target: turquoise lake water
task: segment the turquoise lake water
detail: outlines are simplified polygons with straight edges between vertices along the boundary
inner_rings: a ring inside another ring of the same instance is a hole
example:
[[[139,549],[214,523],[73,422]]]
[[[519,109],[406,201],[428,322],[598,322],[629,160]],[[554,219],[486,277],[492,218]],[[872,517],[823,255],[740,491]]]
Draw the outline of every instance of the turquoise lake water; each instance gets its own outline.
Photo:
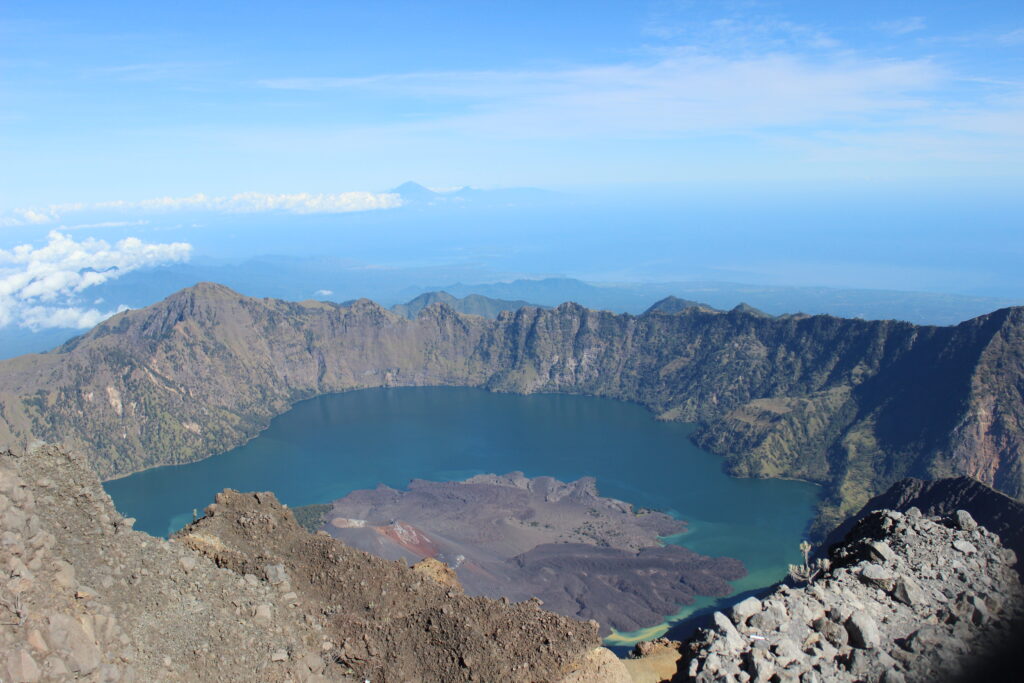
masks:
[[[749,575],[733,584],[738,594],[768,585],[784,577],[787,565],[800,559],[798,546],[818,498],[819,488],[801,481],[736,479],[723,473],[721,459],[696,447],[688,437],[694,425],[658,421],[640,405],[599,398],[549,394],[528,395],[496,394],[473,388],[426,387],[361,390],[309,399],[273,420],[266,430],[243,447],[191,464],[156,468],[103,484],[122,514],[137,518],[136,528],[163,537],[192,520],[192,509],[202,510],[221,489],[272,491],[288,506],[322,503],[380,483],[402,489],[411,479],[458,480],[477,474],[522,471],[529,477],[545,475],[568,481],[584,476],[595,476],[600,494],[672,514],[690,523],[687,533],[668,539],[704,554],[733,556],[743,561]],[[622,635],[622,644],[666,631],[663,623],[641,633]],[[676,621],[715,602],[708,598],[672,616]]]

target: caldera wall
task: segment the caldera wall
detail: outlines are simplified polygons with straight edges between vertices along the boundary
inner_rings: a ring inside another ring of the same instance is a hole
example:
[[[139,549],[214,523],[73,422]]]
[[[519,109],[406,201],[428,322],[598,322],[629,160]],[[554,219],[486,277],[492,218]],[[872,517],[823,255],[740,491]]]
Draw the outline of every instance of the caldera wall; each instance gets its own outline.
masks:
[[[54,351],[0,362],[0,443],[24,447],[34,440],[65,442],[84,451],[102,477],[114,477],[149,467],[199,459],[240,445],[298,400],[326,393],[376,386],[460,385],[523,393],[544,391],[586,394],[640,402],[661,418],[700,422],[697,442],[722,456],[731,472],[742,476],[797,477],[826,484],[828,496],[818,526],[825,531],[900,477],[968,473],[1016,497],[1024,492],[1021,461],[1024,412],[1020,395],[1022,309],[1005,309],[951,328],[922,327],[893,321],[844,320],[827,316],[768,317],[738,310],[726,314],[693,307],[674,314],[617,315],[566,304],[550,310],[527,307],[492,320],[459,314],[442,305],[429,306],[411,321],[363,299],[350,305],[247,298],[219,285],[200,284],[144,309],[120,314]]]

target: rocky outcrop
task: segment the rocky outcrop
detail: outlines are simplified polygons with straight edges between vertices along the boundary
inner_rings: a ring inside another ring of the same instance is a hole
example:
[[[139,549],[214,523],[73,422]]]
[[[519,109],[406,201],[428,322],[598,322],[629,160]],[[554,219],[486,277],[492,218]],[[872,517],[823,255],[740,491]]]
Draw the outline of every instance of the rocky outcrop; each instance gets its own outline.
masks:
[[[598,642],[595,626],[542,611],[534,601],[520,604],[464,596],[443,566],[410,567],[373,558],[322,535],[316,537],[298,528],[290,512],[270,494],[223,493],[204,517],[172,542],[132,530],[132,520],[119,516],[84,459],[46,446],[26,455],[0,454],[0,679],[14,681],[288,681],[311,683],[326,681],[486,680],[607,682],[624,680],[625,670]]]
[[[390,681],[423,680],[456,681],[483,680],[556,681],[572,672],[598,643],[596,624],[579,622],[544,611],[535,600],[518,603],[467,596],[433,567],[409,568],[405,562],[386,561],[351,548],[324,534],[312,535],[302,530],[273,494],[224,491],[206,511],[206,516],[177,533],[175,539],[241,576],[271,583],[289,604],[322,627],[331,638],[333,659],[365,679]]]
[[[684,670],[689,678],[701,681],[880,681],[887,682],[948,680],[987,669],[1001,649],[1018,643],[1024,610],[1024,593],[1014,568],[1015,554],[963,510],[944,518],[927,518],[915,507],[904,513],[886,510],[873,512],[858,523],[842,543],[831,550],[831,567],[808,585],[796,589],[783,585],[763,600],[751,597],[733,606],[730,616],[714,613],[714,625],[684,648]]]
[[[527,306],[492,319],[461,315],[439,302],[424,309],[411,321],[363,299],[347,305],[246,298],[220,285],[200,284],[145,309],[121,313],[53,352],[0,361],[0,443],[25,446],[36,440],[66,443],[87,453],[101,476],[113,477],[151,466],[195,460],[240,445],[298,400],[320,394],[374,386],[462,385],[514,392],[567,392],[642,402],[661,418],[701,423],[695,441],[724,457],[730,472],[742,476],[803,478],[826,485],[826,498],[816,531],[825,533],[903,476],[934,478],[966,473],[1017,498],[1024,494],[1024,401],[1018,388],[1024,381],[1024,308],[1004,309],[950,328],[805,315],[767,317],[739,308],[724,313],[691,306],[672,314],[618,315],[566,303],[550,311]]]
[[[831,533],[821,545],[824,550],[841,541],[860,520],[877,510],[887,509],[903,512],[915,506],[927,516],[944,516],[953,514],[960,510],[968,512],[978,523],[999,536],[1003,546],[1014,551],[1017,557],[1016,567],[1019,573],[1024,574],[1024,504],[1017,501],[969,477],[955,477],[928,481],[914,478],[909,478],[899,481],[882,494],[873,498],[856,514],[845,521]]]
[[[334,663],[322,646],[326,635],[310,627],[266,581],[249,582],[182,546],[132,530],[132,521],[118,515],[84,459],[45,447],[25,456],[0,455],[0,577],[0,672],[0,679],[14,681],[213,681],[236,680],[297,681],[354,680]]]

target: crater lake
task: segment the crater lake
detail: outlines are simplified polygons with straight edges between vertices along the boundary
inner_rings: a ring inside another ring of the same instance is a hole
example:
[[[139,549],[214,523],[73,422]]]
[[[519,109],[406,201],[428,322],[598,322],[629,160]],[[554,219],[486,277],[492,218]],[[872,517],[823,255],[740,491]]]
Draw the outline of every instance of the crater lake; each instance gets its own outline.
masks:
[[[103,483],[120,513],[136,519],[136,529],[164,537],[190,522],[221,490],[270,491],[290,507],[329,502],[355,490],[373,488],[380,484],[403,489],[414,478],[442,481],[462,480],[477,474],[522,471],[527,477],[550,476],[568,482],[587,475],[595,478],[601,495],[669,513],[687,522],[687,532],[665,539],[706,555],[722,555],[741,559],[749,574],[732,584],[736,594],[754,591],[784,578],[788,564],[800,561],[799,546],[820,494],[817,486],[801,481],[733,478],[724,473],[721,459],[695,446],[688,437],[695,425],[660,421],[641,405],[601,398],[556,394],[514,395],[460,387],[370,388],[304,400],[273,420],[262,434],[236,449],[186,465],[158,467]],[[607,643],[622,645],[663,634],[671,625],[715,604],[715,598],[702,598],[642,632],[611,635]]]

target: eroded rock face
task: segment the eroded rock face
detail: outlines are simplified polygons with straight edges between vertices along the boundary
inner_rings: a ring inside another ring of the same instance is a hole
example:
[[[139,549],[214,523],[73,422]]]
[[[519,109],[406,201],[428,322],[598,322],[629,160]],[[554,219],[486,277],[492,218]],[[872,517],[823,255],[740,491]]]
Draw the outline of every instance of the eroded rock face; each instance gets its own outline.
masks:
[[[1013,566],[1017,558],[1012,551],[1003,548],[997,536],[977,525],[967,512],[956,512],[946,517],[927,518],[914,508],[905,513],[879,510],[865,517],[831,553],[832,567],[810,585],[798,588],[782,586],[762,601],[747,599],[734,608],[731,619],[716,612],[716,625],[684,647],[684,670],[690,679],[705,681],[781,680],[786,681],[930,681],[951,679],[987,665],[989,656],[1020,634],[1013,630],[1024,616],[1024,592]]]
[[[120,517],[84,459],[46,446],[27,455],[0,454],[0,677],[5,681],[289,681],[307,683],[331,681],[482,680],[525,681],[621,681],[625,669],[599,645],[595,626],[544,612],[534,603],[513,604],[463,596],[444,565],[414,569],[368,556],[327,537],[311,535],[297,527],[290,512],[270,494],[222,493],[203,520],[187,529],[181,542],[165,541],[131,529],[131,521]]]

